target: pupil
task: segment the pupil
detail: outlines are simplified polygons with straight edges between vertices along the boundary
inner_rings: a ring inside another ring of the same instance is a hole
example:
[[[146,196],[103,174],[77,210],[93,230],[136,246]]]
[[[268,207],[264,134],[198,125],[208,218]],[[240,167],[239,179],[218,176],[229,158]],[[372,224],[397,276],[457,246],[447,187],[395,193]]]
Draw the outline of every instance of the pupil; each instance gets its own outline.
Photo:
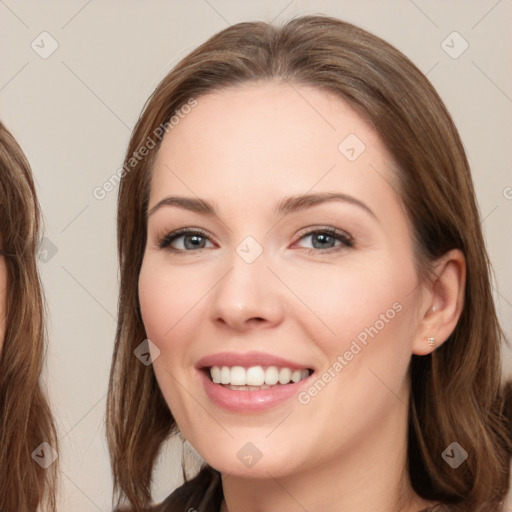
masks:
[[[193,248],[202,247],[201,241],[205,242],[204,241],[202,236],[195,235],[191,235],[185,238],[185,244],[184,244],[186,248]],[[191,241],[187,244],[187,240]]]
[[[325,248],[327,243],[331,242],[334,240],[331,236],[323,234],[317,234],[313,239],[313,245],[315,245],[315,240],[319,240],[321,244],[320,248]],[[319,247],[314,247],[317,248]]]

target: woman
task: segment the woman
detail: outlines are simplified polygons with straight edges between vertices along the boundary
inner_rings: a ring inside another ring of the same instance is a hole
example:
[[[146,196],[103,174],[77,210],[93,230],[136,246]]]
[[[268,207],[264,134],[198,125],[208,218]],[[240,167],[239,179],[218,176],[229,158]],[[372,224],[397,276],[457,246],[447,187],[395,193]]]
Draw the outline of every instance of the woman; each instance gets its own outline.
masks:
[[[27,512],[37,510],[55,511],[55,491],[57,468],[57,445],[55,425],[41,382],[45,342],[44,311],[43,296],[36,263],[36,252],[39,241],[40,213],[31,171],[23,152],[9,131],[0,122],[0,348],[0,510],[7,512]]]
[[[173,511],[310,510],[416,512],[420,510],[497,511],[507,493],[512,442],[510,436],[510,391],[500,381],[500,347],[502,336],[492,299],[488,266],[468,163],[458,133],[444,105],[426,78],[404,55],[380,39],[352,25],[328,17],[311,16],[294,19],[279,29],[261,22],[237,24],[219,33],[183,59],[155,89],[135,129],[128,150],[118,202],[118,246],[121,269],[119,320],[108,398],[108,436],[118,501],[138,511],[149,508],[152,469],[164,439],[179,431],[206,461],[202,471],[166,499],[157,510]]]

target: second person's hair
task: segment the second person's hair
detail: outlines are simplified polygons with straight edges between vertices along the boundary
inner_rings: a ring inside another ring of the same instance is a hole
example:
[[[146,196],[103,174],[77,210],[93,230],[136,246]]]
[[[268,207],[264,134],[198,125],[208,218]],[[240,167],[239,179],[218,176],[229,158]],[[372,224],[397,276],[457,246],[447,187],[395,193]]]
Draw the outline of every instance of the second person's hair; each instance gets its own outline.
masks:
[[[5,329],[4,343],[0,353],[0,511],[5,512],[34,512],[39,505],[42,510],[55,511],[56,503],[57,461],[46,469],[37,464],[31,453],[45,441],[57,452],[57,435],[54,421],[41,380],[45,351],[45,311],[42,288],[37,268],[36,256],[40,240],[40,211],[30,167],[20,147],[9,131],[0,122],[0,257],[5,259],[7,274]]]

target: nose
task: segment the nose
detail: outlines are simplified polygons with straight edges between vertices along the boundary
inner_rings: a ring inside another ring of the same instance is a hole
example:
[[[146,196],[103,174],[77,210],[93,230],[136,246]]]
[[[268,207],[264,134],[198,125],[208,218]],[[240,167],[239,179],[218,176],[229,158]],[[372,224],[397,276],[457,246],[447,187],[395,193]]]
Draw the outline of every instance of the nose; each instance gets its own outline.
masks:
[[[267,267],[263,253],[255,262],[247,263],[238,254],[234,253],[230,261],[230,267],[211,292],[210,303],[210,319],[218,325],[240,331],[273,327],[280,324],[284,317],[285,299],[283,286],[271,271]]]

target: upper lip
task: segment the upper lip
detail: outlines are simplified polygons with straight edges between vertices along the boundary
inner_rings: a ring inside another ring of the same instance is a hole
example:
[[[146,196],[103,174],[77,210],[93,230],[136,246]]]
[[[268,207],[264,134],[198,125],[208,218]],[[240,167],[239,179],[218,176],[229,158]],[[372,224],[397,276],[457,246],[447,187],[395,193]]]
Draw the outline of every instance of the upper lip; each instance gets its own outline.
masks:
[[[236,353],[232,352],[223,352],[206,356],[202,358],[197,362],[196,367],[199,369],[209,368],[213,366],[226,366],[230,367],[237,366],[241,366],[247,368],[254,366],[272,366],[283,367],[293,369],[310,369],[311,367],[306,364],[297,363],[280,357],[265,353],[259,352]]]

